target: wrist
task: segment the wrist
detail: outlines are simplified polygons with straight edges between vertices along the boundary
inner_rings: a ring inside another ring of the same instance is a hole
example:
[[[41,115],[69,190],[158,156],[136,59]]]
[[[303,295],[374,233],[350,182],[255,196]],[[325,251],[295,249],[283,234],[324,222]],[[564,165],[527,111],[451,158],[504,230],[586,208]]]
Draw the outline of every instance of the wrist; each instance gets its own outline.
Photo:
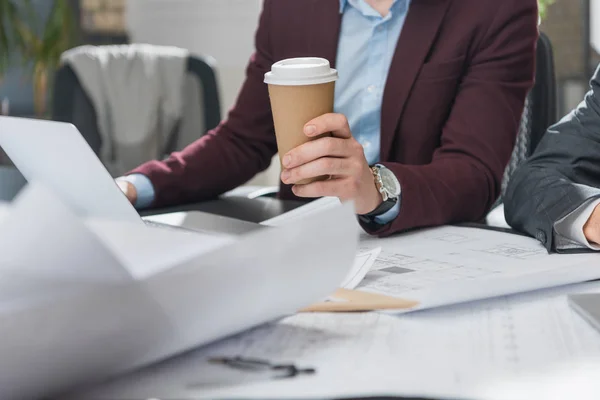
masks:
[[[600,204],[593,210],[592,214],[584,226],[583,229],[584,234],[587,240],[592,243],[600,244]]]
[[[365,212],[358,214],[368,214],[373,212],[378,208],[380,207],[384,200],[382,195],[378,189],[376,185],[374,179],[371,187],[370,206],[366,208]]]
[[[367,218],[375,218],[388,212],[395,206],[398,201],[401,191],[400,183],[393,173],[392,171],[381,165],[374,165],[370,170],[372,177],[373,186],[375,193],[376,199],[369,208],[369,211],[358,214]]]

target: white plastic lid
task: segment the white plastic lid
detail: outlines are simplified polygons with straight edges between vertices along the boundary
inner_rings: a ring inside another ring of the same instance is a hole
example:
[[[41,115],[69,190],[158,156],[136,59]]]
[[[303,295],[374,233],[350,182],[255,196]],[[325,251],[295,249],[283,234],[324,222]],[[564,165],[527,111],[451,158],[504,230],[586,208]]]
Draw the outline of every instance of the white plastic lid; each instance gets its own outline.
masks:
[[[338,76],[337,70],[331,68],[328,60],[321,58],[308,57],[306,58],[297,58],[281,60],[272,65],[272,70],[266,73],[264,82],[268,84],[277,85],[296,86],[318,84],[328,83],[337,80]]]

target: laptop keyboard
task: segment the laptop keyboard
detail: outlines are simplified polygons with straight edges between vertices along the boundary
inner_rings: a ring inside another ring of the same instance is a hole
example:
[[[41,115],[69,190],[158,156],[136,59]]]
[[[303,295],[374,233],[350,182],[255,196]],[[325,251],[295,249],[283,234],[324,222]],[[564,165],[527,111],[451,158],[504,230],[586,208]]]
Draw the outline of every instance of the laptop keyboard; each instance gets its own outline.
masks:
[[[200,231],[201,232],[200,230],[195,230],[183,227],[171,225],[154,221],[148,220],[144,220],[144,223],[148,226],[156,228],[179,231],[196,232]]]
[[[209,231],[210,230],[205,230],[198,228],[188,228],[179,226],[171,225],[159,222],[148,220],[144,220],[144,223],[148,226],[155,228],[170,230],[175,231],[193,233],[198,234],[198,233],[210,235],[226,235],[225,233]]]

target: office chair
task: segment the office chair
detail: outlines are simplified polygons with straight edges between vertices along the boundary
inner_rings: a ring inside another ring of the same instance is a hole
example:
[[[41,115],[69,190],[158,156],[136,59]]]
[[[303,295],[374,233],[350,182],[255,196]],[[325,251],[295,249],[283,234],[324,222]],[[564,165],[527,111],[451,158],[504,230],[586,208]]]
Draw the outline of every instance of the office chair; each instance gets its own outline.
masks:
[[[552,45],[549,39],[544,33],[541,33],[537,43],[535,81],[534,86],[527,96],[515,147],[504,173],[501,188],[501,195],[492,208],[486,219],[486,224],[493,227],[509,228],[504,217],[503,199],[512,176],[518,167],[533,154],[548,128],[558,121],[557,106],[557,87],[555,75]]]
[[[197,139],[218,125],[221,119],[220,100],[213,60],[209,57],[189,56],[187,63],[187,73],[184,92],[185,98],[183,116],[177,130],[166,145],[165,154],[178,150]],[[77,127],[96,154],[100,154],[101,142],[101,137],[98,130],[96,111],[73,69],[68,64],[63,64],[56,73],[54,79],[54,89],[51,114],[53,120],[72,123]]]
[[[537,45],[535,81],[534,86],[527,97],[518,135],[516,141],[515,147],[504,174],[501,193],[503,197],[511,177],[517,167],[532,155],[548,128],[558,121],[556,91],[557,93],[552,45],[549,39],[544,33],[540,33]]]

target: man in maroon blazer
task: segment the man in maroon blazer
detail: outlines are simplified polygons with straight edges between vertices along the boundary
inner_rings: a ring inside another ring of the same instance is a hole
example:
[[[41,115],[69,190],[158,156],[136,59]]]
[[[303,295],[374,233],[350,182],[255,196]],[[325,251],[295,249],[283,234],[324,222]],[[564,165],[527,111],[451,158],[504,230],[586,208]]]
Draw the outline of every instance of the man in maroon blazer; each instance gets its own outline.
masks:
[[[310,136],[332,131],[334,137],[320,139],[292,150],[284,158],[280,196],[284,198],[332,196],[354,200],[356,211],[368,232],[384,235],[411,228],[482,219],[498,195],[503,172],[512,150],[526,95],[533,82],[535,45],[537,38],[537,0],[265,0],[256,36],[256,50],[247,68],[247,76],[236,103],[225,120],[215,129],[182,151],[171,155],[167,160],[146,163],[120,181],[120,186],[135,205],[143,186],[152,192],[143,205],[162,206],[207,199],[239,186],[267,167],[277,150],[267,88],[263,82],[264,76],[274,62],[288,58],[308,56],[327,58],[340,74],[336,87],[336,114],[328,114],[307,123],[304,133]],[[303,185],[293,185],[304,178],[330,174],[334,179]],[[399,184],[398,193],[390,193],[390,182]],[[388,187],[375,182],[379,176],[385,177]]]

